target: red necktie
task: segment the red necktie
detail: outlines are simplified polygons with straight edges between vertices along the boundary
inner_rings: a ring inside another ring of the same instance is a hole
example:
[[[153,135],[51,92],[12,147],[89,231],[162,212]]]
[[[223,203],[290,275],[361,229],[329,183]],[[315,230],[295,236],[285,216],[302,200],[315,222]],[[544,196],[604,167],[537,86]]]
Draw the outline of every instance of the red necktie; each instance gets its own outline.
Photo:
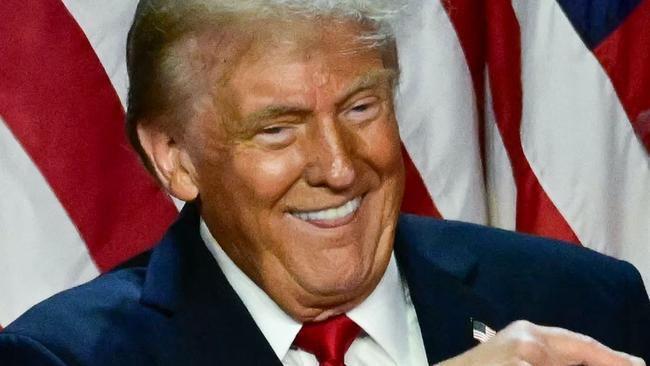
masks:
[[[320,366],[344,366],[344,355],[354,340],[359,335],[361,328],[344,314],[327,319],[321,322],[304,323],[302,328],[294,340],[294,345],[316,356]]]

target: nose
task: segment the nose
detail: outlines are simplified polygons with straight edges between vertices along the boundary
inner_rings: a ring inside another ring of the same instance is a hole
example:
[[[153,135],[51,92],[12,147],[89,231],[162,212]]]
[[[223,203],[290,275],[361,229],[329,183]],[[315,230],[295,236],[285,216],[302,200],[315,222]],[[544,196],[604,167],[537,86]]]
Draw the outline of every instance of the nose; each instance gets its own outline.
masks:
[[[350,188],[353,184],[356,178],[356,170],[354,166],[352,137],[347,135],[346,131],[342,127],[338,126],[336,120],[322,120],[314,124],[313,132],[307,142],[308,146],[306,153],[309,162],[306,167],[305,172],[305,179],[309,185],[326,187],[338,191]]]

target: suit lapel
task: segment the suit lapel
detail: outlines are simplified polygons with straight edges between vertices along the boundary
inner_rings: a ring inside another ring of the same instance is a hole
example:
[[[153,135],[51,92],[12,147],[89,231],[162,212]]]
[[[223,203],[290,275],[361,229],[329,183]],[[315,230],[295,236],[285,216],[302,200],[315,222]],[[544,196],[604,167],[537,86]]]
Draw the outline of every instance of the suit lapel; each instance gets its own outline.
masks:
[[[170,229],[152,255],[147,271],[141,302],[160,311],[167,319],[160,332],[167,332],[170,340],[160,352],[170,366],[179,362],[194,364],[282,365],[272,349],[205,246],[199,234],[199,214],[196,206],[191,204],[184,208],[178,220]],[[477,278],[478,267],[476,259],[461,242],[454,242],[455,236],[446,236],[439,226],[445,225],[436,221],[402,217],[399,224],[395,242],[395,251],[401,273],[407,281],[420,326],[429,363],[435,363],[459,354],[477,344],[471,333],[471,319],[480,320],[495,329],[503,328],[507,323],[500,316],[496,306],[473,293],[472,284]]]
[[[170,229],[160,245],[153,253],[148,269],[141,302],[168,315],[170,336],[179,341],[172,343],[176,348],[161,352],[169,352],[168,364],[174,364],[173,360],[177,358],[187,364],[282,365],[241,301],[227,281],[225,277],[200,237],[198,208],[190,203],[182,211],[179,219]]]
[[[455,242],[458,238],[446,235],[439,227],[445,223],[431,220],[406,216],[400,219],[395,244],[395,251],[401,273],[407,282],[413,303],[416,310],[429,363],[432,364],[459,354],[479,343],[473,339],[471,319],[478,320],[495,329],[503,328],[506,324],[496,305],[477,295],[472,290],[472,284],[480,273],[477,260],[462,242]]]

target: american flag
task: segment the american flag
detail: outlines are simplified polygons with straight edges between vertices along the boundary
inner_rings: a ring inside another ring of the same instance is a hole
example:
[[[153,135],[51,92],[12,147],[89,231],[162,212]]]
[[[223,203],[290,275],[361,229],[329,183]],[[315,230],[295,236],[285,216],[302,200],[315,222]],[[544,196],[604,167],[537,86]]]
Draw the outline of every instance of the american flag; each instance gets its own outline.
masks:
[[[481,322],[475,320],[471,320],[472,326],[472,332],[473,338],[477,340],[481,343],[484,343],[488,341],[497,334],[496,332],[488,326]]]
[[[402,70],[397,110],[400,122],[408,177],[404,211],[489,225],[564,239],[637,264],[646,282],[650,282],[650,16],[650,0],[411,0],[397,32]],[[1,0],[0,5],[0,261],[0,324],[6,325],[32,305],[54,293],[89,280],[135,254],[153,246],[178,210],[148,177],[129,148],[123,133],[124,106],[127,84],[124,57],[125,38],[136,4],[136,0]]]

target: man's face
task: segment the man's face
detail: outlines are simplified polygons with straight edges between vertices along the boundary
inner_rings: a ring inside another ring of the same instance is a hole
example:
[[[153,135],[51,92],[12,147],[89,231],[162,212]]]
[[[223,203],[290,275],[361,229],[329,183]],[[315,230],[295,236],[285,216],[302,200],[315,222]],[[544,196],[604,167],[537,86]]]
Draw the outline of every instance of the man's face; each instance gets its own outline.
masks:
[[[234,262],[292,316],[301,320],[319,319],[355,306],[372,291],[385,271],[392,249],[393,236],[403,190],[403,172],[398,133],[392,102],[392,84],[395,74],[383,63],[381,51],[367,47],[357,41],[361,28],[354,24],[323,22],[317,25],[298,22],[280,26],[262,25],[256,35],[221,60],[229,67],[216,67],[213,108],[203,108],[187,129],[180,145],[190,158],[201,204],[201,213],[212,233]]]

